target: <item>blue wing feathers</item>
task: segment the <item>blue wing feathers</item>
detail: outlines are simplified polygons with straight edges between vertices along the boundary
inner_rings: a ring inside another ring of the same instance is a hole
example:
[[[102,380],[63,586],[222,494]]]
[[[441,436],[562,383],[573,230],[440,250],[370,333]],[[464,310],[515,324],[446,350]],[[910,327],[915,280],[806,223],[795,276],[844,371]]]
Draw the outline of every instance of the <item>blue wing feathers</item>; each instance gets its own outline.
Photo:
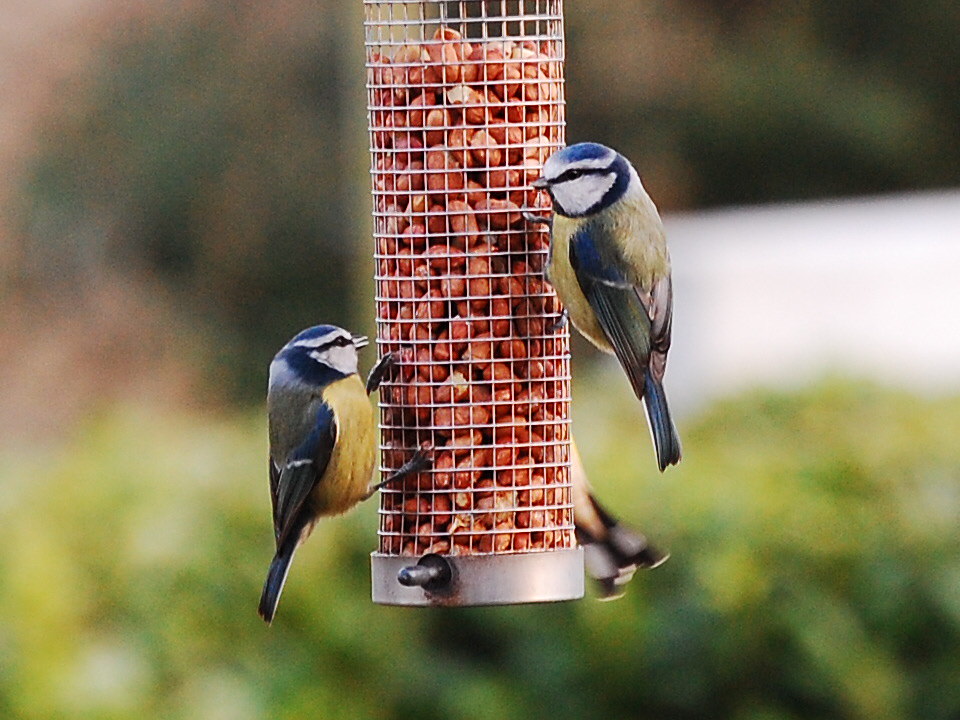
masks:
[[[585,294],[609,340],[638,398],[643,396],[650,355],[649,321],[642,309],[631,306],[631,297],[636,297],[632,290],[608,286],[601,283],[592,283]]]
[[[597,230],[588,222],[570,240],[570,262],[580,279],[580,275],[587,276],[595,281],[604,281],[620,284],[626,281],[615,257],[610,257],[610,252],[603,252],[603,244],[596,241],[594,234]]]
[[[321,482],[331,456],[336,436],[336,425],[334,413],[328,405],[322,403],[318,410],[315,422],[306,438],[285,458],[271,459],[271,488],[274,498],[274,527],[277,550],[269,569],[263,588],[258,609],[260,616],[268,623],[272,622],[286,579],[290,566],[304,530],[311,521],[311,513],[307,504],[310,496],[317,484]]]
[[[308,520],[302,513],[305,504],[314,488],[323,476],[332,453],[336,434],[336,424],[333,410],[323,403],[318,410],[316,421],[308,436],[290,455],[284,462],[277,485],[277,497],[274,521],[278,549],[289,536],[297,537]]]
[[[653,337],[653,326],[648,309],[644,304],[636,287],[629,283],[619,265],[620,260],[612,251],[603,252],[609,243],[598,242],[594,232],[604,232],[588,224],[570,239],[570,261],[580,286],[628,378],[637,398],[643,400],[646,408],[660,469],[680,461],[680,442],[671,418],[661,380],[666,350],[669,346],[670,318],[663,320],[659,337]],[[651,367],[652,354],[658,360]]]
[[[573,236],[570,243],[571,263],[576,272],[588,275],[592,278],[603,278],[603,262],[593,238],[588,230],[582,229]]]

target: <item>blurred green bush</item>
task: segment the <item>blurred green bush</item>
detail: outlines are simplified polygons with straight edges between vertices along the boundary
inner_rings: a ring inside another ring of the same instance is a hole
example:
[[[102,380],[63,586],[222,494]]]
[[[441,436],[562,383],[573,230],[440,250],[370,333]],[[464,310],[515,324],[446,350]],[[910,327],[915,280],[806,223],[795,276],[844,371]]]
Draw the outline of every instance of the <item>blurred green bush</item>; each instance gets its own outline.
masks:
[[[203,417],[119,408],[91,421],[55,456],[8,452],[0,460],[0,716],[28,720],[60,718],[440,718],[733,718],[737,720],[955,718],[960,714],[960,481],[960,399],[924,399],[858,384],[831,382],[796,393],[754,392],[719,404],[683,429],[685,460],[663,478],[653,468],[640,408],[607,387],[580,387],[575,429],[600,496],[674,554],[663,568],[636,577],[621,601],[460,610],[380,608],[369,603],[368,553],[373,545],[375,506],[323,523],[298,556],[274,627],[265,628],[254,610],[271,549],[265,470],[265,427],[260,417]]]

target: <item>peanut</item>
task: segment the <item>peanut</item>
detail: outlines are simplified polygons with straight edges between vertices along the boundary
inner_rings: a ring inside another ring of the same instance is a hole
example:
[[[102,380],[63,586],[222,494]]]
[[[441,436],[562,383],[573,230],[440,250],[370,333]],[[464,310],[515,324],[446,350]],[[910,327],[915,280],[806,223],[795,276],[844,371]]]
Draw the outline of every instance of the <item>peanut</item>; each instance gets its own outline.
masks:
[[[450,112],[445,108],[433,108],[425,115],[424,124],[427,129],[424,135],[426,146],[433,147],[443,143],[446,134],[445,129],[451,122]]]
[[[500,165],[503,158],[503,153],[491,135],[485,130],[482,129],[475,132],[470,139],[470,145],[471,149],[470,156],[473,162],[473,166],[487,168]]]
[[[432,92],[426,91],[413,99],[410,103],[410,109],[408,113],[408,121],[407,125],[412,129],[423,129],[425,120],[425,109],[432,109],[436,104],[436,95]]]
[[[483,124],[487,117],[485,107],[486,97],[476,90],[467,85],[461,84],[450,88],[445,95],[447,102],[452,106],[463,111],[464,118],[468,124],[477,125]]]
[[[399,355],[397,372],[381,388],[384,468],[396,468],[410,457],[410,450],[429,438],[436,448],[431,469],[383,491],[380,550],[391,554],[521,552],[573,545],[565,460],[568,434],[566,335],[545,332],[560,308],[541,276],[549,234],[523,224],[520,209],[549,208],[549,196],[530,187],[551,152],[562,145],[562,71],[556,42],[465,40],[455,29],[441,25],[429,40],[399,45],[392,58],[371,54],[368,66],[376,243],[377,311],[381,342]]]

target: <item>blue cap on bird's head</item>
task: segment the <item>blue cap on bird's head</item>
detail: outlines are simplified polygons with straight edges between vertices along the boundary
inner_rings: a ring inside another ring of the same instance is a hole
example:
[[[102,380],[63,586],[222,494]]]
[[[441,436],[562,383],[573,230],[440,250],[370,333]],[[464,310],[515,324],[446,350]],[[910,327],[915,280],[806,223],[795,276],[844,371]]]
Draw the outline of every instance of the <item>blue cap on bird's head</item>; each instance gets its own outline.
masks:
[[[584,217],[601,211],[618,201],[626,192],[635,173],[626,158],[610,148],[598,143],[586,142],[566,147],[553,154],[544,165],[541,177],[532,183],[535,188],[546,189],[551,196],[556,213],[570,217]]]
[[[284,349],[295,347],[316,348],[332,343],[344,346],[351,344],[357,349],[365,347],[369,342],[366,336],[353,334],[346,330],[337,326],[324,324],[310,327],[301,331],[285,344]]]
[[[302,340],[314,339],[330,333],[343,330],[343,329],[333,325],[322,324],[309,327],[301,331],[290,340],[288,344],[295,343]]]
[[[563,158],[567,162],[573,162],[591,160],[602,160],[605,164],[609,164],[616,156],[617,152],[606,146],[598,143],[590,142],[581,142],[562,149],[556,154]]]

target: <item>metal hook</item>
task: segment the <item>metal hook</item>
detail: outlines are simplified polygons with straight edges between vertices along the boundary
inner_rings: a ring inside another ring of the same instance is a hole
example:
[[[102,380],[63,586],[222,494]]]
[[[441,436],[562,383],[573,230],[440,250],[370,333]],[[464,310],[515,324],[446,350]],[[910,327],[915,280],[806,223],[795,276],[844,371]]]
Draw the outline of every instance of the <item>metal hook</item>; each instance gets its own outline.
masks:
[[[450,583],[452,576],[452,570],[448,561],[442,556],[435,554],[429,554],[422,557],[416,566],[408,566],[401,569],[398,574],[398,582],[407,587],[418,586],[427,591],[437,591],[442,589]]]

